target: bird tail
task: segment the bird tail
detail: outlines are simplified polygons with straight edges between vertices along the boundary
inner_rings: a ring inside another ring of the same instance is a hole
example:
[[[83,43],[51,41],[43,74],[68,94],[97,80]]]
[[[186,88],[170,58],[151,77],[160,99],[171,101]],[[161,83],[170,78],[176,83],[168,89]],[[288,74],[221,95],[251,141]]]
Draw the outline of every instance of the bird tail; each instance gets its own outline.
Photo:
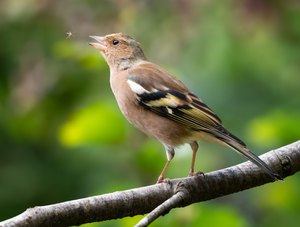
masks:
[[[249,150],[246,146],[245,143],[238,138],[222,127],[222,129],[217,131],[219,132],[214,135],[226,145],[235,150],[251,161],[263,170],[271,177],[275,180],[283,180],[283,178],[279,175],[273,172],[269,166],[262,160],[256,155]]]

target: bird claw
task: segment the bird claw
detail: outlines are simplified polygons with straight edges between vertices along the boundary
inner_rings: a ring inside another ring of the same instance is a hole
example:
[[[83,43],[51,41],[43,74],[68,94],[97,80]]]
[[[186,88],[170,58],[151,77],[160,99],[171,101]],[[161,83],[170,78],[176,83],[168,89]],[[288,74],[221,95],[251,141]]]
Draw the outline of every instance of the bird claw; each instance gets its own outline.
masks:
[[[160,176],[157,181],[156,184],[165,183],[170,183],[170,179],[162,177],[163,176]]]
[[[204,172],[200,171],[196,172],[196,173],[192,171],[191,170],[188,176],[190,177],[197,176],[204,176]]]

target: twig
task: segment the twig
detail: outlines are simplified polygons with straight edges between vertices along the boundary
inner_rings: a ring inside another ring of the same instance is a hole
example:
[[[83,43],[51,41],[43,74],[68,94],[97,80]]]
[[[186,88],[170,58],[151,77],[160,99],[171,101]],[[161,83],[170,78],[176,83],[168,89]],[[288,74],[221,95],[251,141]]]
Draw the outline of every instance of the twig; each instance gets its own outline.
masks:
[[[178,189],[173,196],[161,204],[148,214],[135,225],[135,227],[144,227],[149,225],[150,224],[159,217],[166,214],[172,209],[176,207],[181,204],[182,204],[182,202],[187,196],[188,198],[187,190],[185,190],[185,189],[182,182],[179,182],[178,185]]]

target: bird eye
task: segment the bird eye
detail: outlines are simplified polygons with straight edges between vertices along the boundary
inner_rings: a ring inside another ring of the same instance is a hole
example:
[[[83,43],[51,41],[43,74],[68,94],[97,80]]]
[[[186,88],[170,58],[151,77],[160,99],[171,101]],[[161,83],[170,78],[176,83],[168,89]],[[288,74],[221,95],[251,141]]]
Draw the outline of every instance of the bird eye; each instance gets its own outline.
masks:
[[[113,39],[112,44],[115,45],[119,44],[119,41],[118,40],[114,40]]]

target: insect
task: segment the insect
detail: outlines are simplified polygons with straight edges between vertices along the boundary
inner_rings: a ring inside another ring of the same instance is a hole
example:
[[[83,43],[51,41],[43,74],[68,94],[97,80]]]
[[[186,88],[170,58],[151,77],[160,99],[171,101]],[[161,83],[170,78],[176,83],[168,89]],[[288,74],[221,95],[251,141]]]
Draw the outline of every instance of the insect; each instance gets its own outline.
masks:
[[[73,33],[69,31],[70,32],[66,32],[66,39],[69,39],[73,34]]]

